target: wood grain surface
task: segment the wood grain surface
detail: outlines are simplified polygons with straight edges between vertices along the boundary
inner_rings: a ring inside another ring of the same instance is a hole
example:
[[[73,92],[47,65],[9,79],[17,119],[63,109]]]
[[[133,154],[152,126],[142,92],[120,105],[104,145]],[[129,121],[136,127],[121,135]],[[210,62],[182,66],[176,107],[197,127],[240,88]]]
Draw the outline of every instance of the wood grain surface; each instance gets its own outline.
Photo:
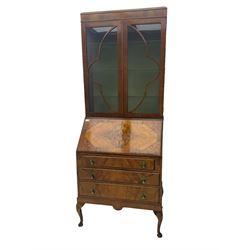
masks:
[[[159,194],[160,192],[159,187],[155,187],[135,186],[131,185],[109,184],[105,183],[87,182],[80,182],[79,185],[80,189],[79,190],[79,195],[82,196],[87,196],[98,197],[118,199],[125,200],[130,200],[144,202],[155,202],[155,203],[159,202]]]
[[[159,185],[160,183],[159,181],[160,177],[159,173],[136,172],[134,171],[114,170],[104,169],[82,168],[77,170],[79,171],[78,172],[79,180],[92,181],[92,180],[97,181],[115,183],[133,184],[154,185]]]
[[[86,118],[83,127],[77,150],[79,152],[86,152],[119,153],[139,154],[146,155],[150,155],[161,156],[162,130],[162,119],[126,119],[100,118]]]

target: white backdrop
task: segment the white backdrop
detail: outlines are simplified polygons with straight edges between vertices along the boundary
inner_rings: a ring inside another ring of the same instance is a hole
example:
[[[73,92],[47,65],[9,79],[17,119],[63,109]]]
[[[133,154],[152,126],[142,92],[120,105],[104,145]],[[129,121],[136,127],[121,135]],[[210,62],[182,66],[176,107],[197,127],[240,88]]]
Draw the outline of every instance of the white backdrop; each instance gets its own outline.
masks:
[[[250,78],[249,74],[250,58],[250,19],[248,1],[196,0],[183,0],[89,1],[50,0],[36,1],[1,0],[0,5],[0,200],[0,249],[136,249],[250,249],[250,194],[250,131]],[[87,205],[83,207],[84,225],[81,229],[77,226],[79,219],[75,209],[77,191],[76,180],[75,151],[84,117],[84,105],[81,50],[80,12],[129,8],[152,7],[168,6],[168,16],[166,64],[164,143],[164,218],[162,227],[163,239],[156,238],[156,218],[151,211],[131,209],[124,209],[118,212],[111,207]]]

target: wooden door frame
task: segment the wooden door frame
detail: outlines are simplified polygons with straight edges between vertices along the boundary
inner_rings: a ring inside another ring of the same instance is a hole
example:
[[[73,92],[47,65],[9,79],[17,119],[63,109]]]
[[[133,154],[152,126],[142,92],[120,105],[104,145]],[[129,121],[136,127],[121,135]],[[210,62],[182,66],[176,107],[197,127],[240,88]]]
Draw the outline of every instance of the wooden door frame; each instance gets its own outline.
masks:
[[[124,101],[125,99],[124,108],[124,116],[127,117],[154,118],[162,118],[163,116],[163,110],[164,86],[165,64],[165,50],[166,22],[166,18],[161,18],[155,17],[157,18],[144,18],[146,19],[140,18],[141,19],[136,18],[125,20],[123,22],[123,27],[122,25],[123,30],[124,42],[124,53],[123,51],[124,57],[124,87],[123,85],[124,91]],[[128,112],[128,57],[128,46],[127,29],[128,25],[132,25],[135,24],[161,24],[161,39],[160,44],[161,42],[160,55],[160,71],[159,82],[160,86],[159,91],[159,113],[151,113],[147,114],[139,113],[132,113]]]
[[[104,116],[102,115],[108,116],[121,117],[123,113],[123,102],[124,104],[123,95],[123,80],[122,57],[122,50],[123,52],[122,45],[123,41],[122,40],[122,31],[121,29],[122,25],[121,21],[117,20],[113,20],[109,21],[103,21],[83,22],[81,23],[82,37],[82,52],[83,68],[84,82],[85,104],[85,108],[86,116],[90,116],[88,117],[95,116]],[[118,66],[118,79],[119,77],[118,84],[118,112],[107,113],[105,112],[91,112],[90,109],[90,87],[88,67],[87,40],[87,34],[86,29],[90,27],[108,27],[110,26],[116,26],[117,28],[117,44]]]

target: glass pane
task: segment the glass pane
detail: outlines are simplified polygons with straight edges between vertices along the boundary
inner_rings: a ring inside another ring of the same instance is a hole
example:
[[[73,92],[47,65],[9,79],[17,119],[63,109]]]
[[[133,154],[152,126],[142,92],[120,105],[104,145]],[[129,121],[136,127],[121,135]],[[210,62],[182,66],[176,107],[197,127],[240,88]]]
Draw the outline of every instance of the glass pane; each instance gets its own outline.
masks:
[[[88,59],[89,81],[89,102],[90,112],[118,112],[119,107],[118,90],[119,79],[118,74],[118,64],[117,29],[114,25],[114,27],[93,27],[87,28],[87,55]]]
[[[159,78],[160,74],[160,58],[161,36],[161,24],[141,24],[139,25],[129,25],[128,28],[128,112],[137,113],[159,113],[159,100],[160,82]]]

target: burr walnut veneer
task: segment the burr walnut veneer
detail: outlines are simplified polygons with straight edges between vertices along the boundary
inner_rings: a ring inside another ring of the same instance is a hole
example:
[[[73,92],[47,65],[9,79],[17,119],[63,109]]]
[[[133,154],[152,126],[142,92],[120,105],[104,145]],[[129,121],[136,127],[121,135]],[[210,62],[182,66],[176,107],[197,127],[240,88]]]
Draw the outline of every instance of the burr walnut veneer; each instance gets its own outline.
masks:
[[[166,8],[143,9],[103,12],[81,13],[85,100],[86,114],[77,149],[77,167],[78,195],[76,208],[80,218],[79,226],[83,226],[82,206],[86,203],[110,205],[119,210],[125,207],[137,208],[153,210],[158,219],[157,233],[158,237],[162,237],[160,230],[162,219],[162,140],[163,118],[163,97],[165,57]]]

